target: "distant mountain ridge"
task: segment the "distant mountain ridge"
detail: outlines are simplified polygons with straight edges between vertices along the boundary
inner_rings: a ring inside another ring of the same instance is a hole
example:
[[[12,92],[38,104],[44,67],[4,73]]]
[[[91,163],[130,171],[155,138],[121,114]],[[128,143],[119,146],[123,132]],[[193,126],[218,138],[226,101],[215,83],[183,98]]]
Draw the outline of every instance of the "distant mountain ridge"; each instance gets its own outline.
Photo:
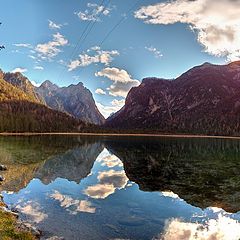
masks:
[[[66,87],[59,87],[48,80],[42,83],[40,87],[36,88],[36,92],[43,98],[47,106],[51,107],[53,109],[67,113],[74,117],[83,121],[98,125],[104,124],[105,119],[99,111],[96,105],[91,92],[85,87],[83,85],[81,82],[76,85],[71,84],[70,86]]]
[[[42,97],[36,92],[34,87],[29,80],[20,73],[5,73],[2,71],[0,71],[0,132],[61,132],[84,131],[88,125],[88,124],[65,113],[58,111],[52,109],[45,105]]]
[[[120,130],[145,130],[157,132],[174,133],[214,134],[229,135],[240,135],[240,61],[224,65],[215,65],[207,63],[193,68],[174,80],[168,80],[156,78],[145,78],[139,86],[131,89],[127,96],[125,106],[118,112],[106,121],[105,126],[111,129],[116,128]]]

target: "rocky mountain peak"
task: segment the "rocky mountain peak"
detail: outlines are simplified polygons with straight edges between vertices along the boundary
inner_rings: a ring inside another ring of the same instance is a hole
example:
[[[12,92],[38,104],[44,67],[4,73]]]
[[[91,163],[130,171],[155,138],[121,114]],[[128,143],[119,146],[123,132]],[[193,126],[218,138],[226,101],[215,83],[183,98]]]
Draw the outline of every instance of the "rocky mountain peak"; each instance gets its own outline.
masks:
[[[48,80],[45,81],[41,84],[39,88],[47,89],[53,91],[53,90],[57,90],[59,87],[55,84]]]
[[[77,84],[72,84],[66,87],[59,87],[49,81],[45,81],[39,88],[36,88],[36,90],[44,99],[47,105],[53,109],[67,113],[78,119],[95,124],[101,125],[100,124],[104,123],[105,119],[104,118],[97,108],[91,92],[84,86],[82,82],[80,82]]]

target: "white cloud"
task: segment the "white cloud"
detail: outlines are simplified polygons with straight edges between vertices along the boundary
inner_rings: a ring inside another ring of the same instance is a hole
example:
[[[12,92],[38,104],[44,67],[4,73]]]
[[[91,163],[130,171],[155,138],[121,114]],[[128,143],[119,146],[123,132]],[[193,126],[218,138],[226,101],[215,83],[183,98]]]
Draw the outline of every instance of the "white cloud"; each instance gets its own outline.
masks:
[[[178,23],[178,22],[188,24],[192,30],[196,32],[198,41],[204,46],[206,52],[212,55],[219,56],[226,56],[228,60],[235,60],[240,58],[240,5],[240,0],[191,0],[193,1],[185,0],[176,0],[142,7],[137,11],[135,13],[135,17],[142,20],[146,23],[151,24],[165,24],[163,25]]]
[[[43,44],[38,44],[35,49],[35,50],[38,54],[38,57],[44,60],[48,59],[49,60],[53,58],[58,55],[61,51],[61,49],[60,48],[68,44],[68,40],[62,35],[59,33],[55,33],[57,34],[53,34],[53,40]]]
[[[161,51],[156,48],[152,46],[148,47],[145,47],[145,49],[152,53],[153,53],[156,58],[161,58],[163,56],[161,52]]]
[[[94,21],[92,22],[100,21],[100,18],[101,14],[105,16],[109,15],[111,10],[111,8],[100,5],[93,3],[88,3],[87,5],[88,9],[87,9],[83,12],[81,11],[74,13],[78,16],[80,20],[85,21]]]
[[[27,72],[27,69],[25,68],[18,67],[14,69],[10,72],[14,73],[18,73],[16,72],[23,73]]]
[[[57,24],[50,20],[48,20],[49,24],[49,28],[55,30],[61,29],[62,25],[61,24]]]
[[[125,99],[120,100],[114,99],[115,100],[111,101],[111,105],[115,107],[122,108],[123,107],[125,103]]]
[[[29,82],[31,82],[33,86],[38,87],[42,84],[40,83],[38,83],[32,80]]]
[[[25,43],[16,43],[18,44],[13,44],[14,46],[19,47],[28,48],[32,48],[31,44]]]
[[[113,82],[108,89],[111,96],[115,96],[126,97],[128,93],[131,88],[140,85],[140,83],[138,80],[132,79],[131,75],[127,72],[127,71],[116,68],[106,68],[96,73],[95,72],[95,76],[104,77],[106,77],[112,81],[114,81]]]
[[[119,53],[117,50],[113,50],[109,51],[102,50],[98,47],[94,47],[92,48],[87,50],[88,54],[87,53],[83,53],[79,55],[79,59],[73,60],[72,60],[68,66],[68,71],[71,71],[79,67],[85,67],[90,65],[94,63],[100,63],[105,65],[106,66],[113,61],[113,57],[119,55]],[[94,53],[90,55],[89,52],[93,52]]]
[[[97,89],[96,89],[95,93],[101,95],[106,95],[106,93],[103,89],[99,88]]]
[[[96,102],[96,104],[99,110],[105,118],[107,118],[112,114],[118,111],[124,106],[125,100],[119,100],[121,101],[114,99],[111,103],[111,105],[109,106],[104,105],[98,102]]]
[[[36,57],[32,55],[28,55],[28,57],[35,60],[36,58]]]
[[[122,189],[126,187],[128,180],[128,179],[124,171],[120,171],[110,170],[108,171],[100,172],[98,176],[98,179],[99,183],[95,185],[87,187],[87,188],[84,192],[86,195],[92,198],[97,199],[103,199],[114,193],[117,189]]]
[[[34,69],[37,70],[43,70],[45,69],[41,66],[35,66]]]
[[[219,214],[218,219],[212,219],[208,220],[205,224],[197,223],[184,222],[178,219],[174,219],[170,221],[167,225],[163,234],[158,238],[161,240],[183,240],[181,239],[188,240],[224,240],[226,239],[231,240],[240,239],[240,223],[237,221],[226,216]]]

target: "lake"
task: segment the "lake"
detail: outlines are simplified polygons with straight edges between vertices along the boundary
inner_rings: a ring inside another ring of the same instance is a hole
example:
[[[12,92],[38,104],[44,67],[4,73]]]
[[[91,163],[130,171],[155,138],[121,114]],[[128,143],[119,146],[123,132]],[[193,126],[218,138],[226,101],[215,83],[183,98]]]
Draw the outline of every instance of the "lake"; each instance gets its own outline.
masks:
[[[42,239],[63,239],[72,240],[124,239],[144,240],[161,239],[167,240],[202,239],[225,239],[240,239],[240,141],[223,139],[201,139],[134,137],[40,136],[29,137],[0,137],[0,164],[7,165],[8,171],[1,173],[6,179],[0,186],[5,202],[9,207],[18,211],[22,220],[31,223],[43,232]]]

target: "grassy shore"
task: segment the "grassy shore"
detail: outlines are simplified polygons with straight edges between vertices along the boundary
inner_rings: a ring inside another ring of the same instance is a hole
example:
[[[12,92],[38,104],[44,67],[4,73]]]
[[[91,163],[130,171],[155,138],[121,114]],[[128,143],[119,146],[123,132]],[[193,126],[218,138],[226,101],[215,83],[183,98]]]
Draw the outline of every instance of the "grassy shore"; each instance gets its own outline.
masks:
[[[16,222],[16,217],[14,216],[10,213],[5,212],[1,210],[0,211],[0,240],[34,240],[36,239],[32,234],[18,229]]]

